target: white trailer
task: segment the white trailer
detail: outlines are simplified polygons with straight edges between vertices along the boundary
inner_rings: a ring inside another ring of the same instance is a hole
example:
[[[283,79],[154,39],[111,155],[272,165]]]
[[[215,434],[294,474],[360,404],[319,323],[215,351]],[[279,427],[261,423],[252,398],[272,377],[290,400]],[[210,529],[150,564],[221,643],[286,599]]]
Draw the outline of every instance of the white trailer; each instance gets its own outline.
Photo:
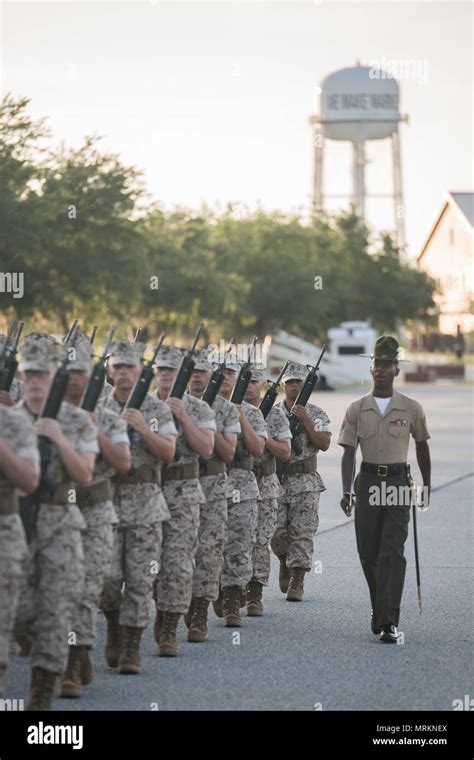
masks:
[[[378,334],[368,321],[346,321],[328,331],[328,347],[320,366],[320,379],[318,385],[319,389],[358,384],[370,381],[369,369],[369,359],[360,358],[359,354],[363,353],[370,354],[373,350]],[[298,362],[304,364],[314,365],[321,350],[318,346],[286,332],[282,331],[273,336],[267,336],[265,343],[267,367],[271,375],[276,375],[287,360]]]

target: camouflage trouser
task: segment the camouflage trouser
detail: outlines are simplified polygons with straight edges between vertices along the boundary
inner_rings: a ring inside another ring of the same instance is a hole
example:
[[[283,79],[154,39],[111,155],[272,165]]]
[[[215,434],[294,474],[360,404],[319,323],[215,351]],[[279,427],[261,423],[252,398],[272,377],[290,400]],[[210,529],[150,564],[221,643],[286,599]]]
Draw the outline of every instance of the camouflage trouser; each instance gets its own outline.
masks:
[[[229,500],[228,505],[227,537],[224,549],[223,569],[221,579],[221,587],[238,586],[243,590],[252,577],[252,552],[256,537],[257,515],[257,499],[250,499],[235,503]]]
[[[10,642],[14,625],[23,577],[23,564],[26,553],[26,543],[23,529],[19,515],[13,514],[9,515],[0,515],[0,699],[4,696]]]
[[[89,525],[82,534],[85,568],[84,588],[73,623],[72,628],[76,635],[75,645],[92,647],[95,643],[96,635],[96,619],[99,602],[105,580],[110,571],[113,546],[113,524],[107,524]]]
[[[222,567],[223,553],[226,536],[227,510],[227,498],[213,500],[200,505],[200,517],[198,539],[198,545],[195,558],[195,566],[192,590],[193,596],[206,598],[210,601],[217,600],[219,592],[219,579]]]
[[[69,644],[74,642],[70,635],[72,623],[83,590],[84,576],[84,559],[80,528],[64,520],[64,508],[50,505],[42,505],[39,510],[43,512],[31,541],[27,563],[26,580],[21,593],[17,619],[18,623],[21,627],[30,626],[32,635],[31,660],[31,668],[40,668],[53,673],[62,674],[66,666]]]
[[[192,594],[194,566],[193,562],[197,547],[200,505],[198,501],[177,500],[170,497],[165,486],[165,496],[171,516],[170,520],[163,524],[163,540],[160,565],[160,569],[154,585],[154,593],[157,606],[160,611],[185,614],[188,610]]]
[[[318,512],[320,493],[315,491],[296,494],[285,493],[279,500],[276,529],[271,542],[272,549],[277,556],[287,555],[286,563],[288,567],[300,567],[310,571],[312,567],[313,545],[313,538],[318,528],[319,522]]]
[[[149,605],[151,598],[152,588],[159,558],[162,538],[162,523],[158,522],[150,525],[133,525],[120,524],[114,527],[114,538],[110,573],[104,584],[100,600],[100,609],[105,612],[120,610],[119,621],[121,625],[146,629],[149,619]]]
[[[253,548],[252,557],[252,578],[264,585],[267,585],[270,572],[270,542],[274,533],[276,524],[277,516],[278,502],[277,498],[267,498],[257,502],[258,508],[258,514],[256,538],[256,543]]]

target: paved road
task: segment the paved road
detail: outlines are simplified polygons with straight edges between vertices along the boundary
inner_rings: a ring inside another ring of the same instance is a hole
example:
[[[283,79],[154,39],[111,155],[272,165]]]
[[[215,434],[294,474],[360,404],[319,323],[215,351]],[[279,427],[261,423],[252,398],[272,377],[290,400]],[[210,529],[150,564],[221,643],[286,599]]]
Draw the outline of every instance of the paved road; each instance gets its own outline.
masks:
[[[412,535],[407,542],[408,565],[400,628],[404,635],[403,646],[383,646],[370,631],[368,595],[356,554],[353,521],[348,522],[338,506],[340,449],[335,445],[320,457],[320,468],[328,488],[321,500],[321,527],[316,539],[315,559],[321,571],[307,576],[305,602],[288,604],[278,590],[274,562],[270,584],[265,595],[266,616],[259,619],[246,619],[240,631],[227,630],[211,612],[210,639],[206,644],[187,644],[183,622],[180,627],[181,655],[174,659],[157,658],[150,629],[144,637],[142,675],[120,677],[107,668],[103,659],[104,625],[100,615],[98,624],[99,642],[94,657],[97,675],[80,700],[57,700],[54,708],[69,710],[182,710],[317,710],[451,710],[453,701],[474,694],[472,678],[473,625],[472,606],[472,477],[463,477],[472,472],[472,386],[447,382],[426,386],[399,386],[400,390],[419,399],[425,406],[432,442],[435,490],[429,512],[419,514],[418,524],[421,550],[424,613],[418,615]],[[336,435],[346,405],[358,395],[360,388],[352,392],[320,393],[316,401],[330,413]],[[19,699],[26,696],[28,681],[27,662],[13,655],[8,696]]]

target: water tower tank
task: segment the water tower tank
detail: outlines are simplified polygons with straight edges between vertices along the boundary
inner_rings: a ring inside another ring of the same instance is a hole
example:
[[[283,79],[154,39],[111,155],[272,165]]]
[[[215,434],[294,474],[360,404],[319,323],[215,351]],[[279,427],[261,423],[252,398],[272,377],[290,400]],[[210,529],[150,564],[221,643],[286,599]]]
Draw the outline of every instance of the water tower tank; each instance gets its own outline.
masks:
[[[397,124],[400,119],[399,108],[399,88],[395,79],[387,77],[387,73],[371,67],[357,66],[336,71],[324,78],[321,89],[321,120],[324,124],[324,133],[329,139],[351,141],[382,139],[389,137],[397,130]]]

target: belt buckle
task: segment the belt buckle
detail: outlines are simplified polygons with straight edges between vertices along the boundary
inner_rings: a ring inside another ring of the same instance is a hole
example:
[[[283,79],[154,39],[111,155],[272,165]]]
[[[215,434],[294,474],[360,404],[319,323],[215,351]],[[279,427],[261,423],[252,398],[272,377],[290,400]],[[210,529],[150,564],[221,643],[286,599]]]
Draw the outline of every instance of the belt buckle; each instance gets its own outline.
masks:
[[[377,468],[377,475],[381,477],[387,477],[388,473],[388,466],[386,465],[378,465]]]

